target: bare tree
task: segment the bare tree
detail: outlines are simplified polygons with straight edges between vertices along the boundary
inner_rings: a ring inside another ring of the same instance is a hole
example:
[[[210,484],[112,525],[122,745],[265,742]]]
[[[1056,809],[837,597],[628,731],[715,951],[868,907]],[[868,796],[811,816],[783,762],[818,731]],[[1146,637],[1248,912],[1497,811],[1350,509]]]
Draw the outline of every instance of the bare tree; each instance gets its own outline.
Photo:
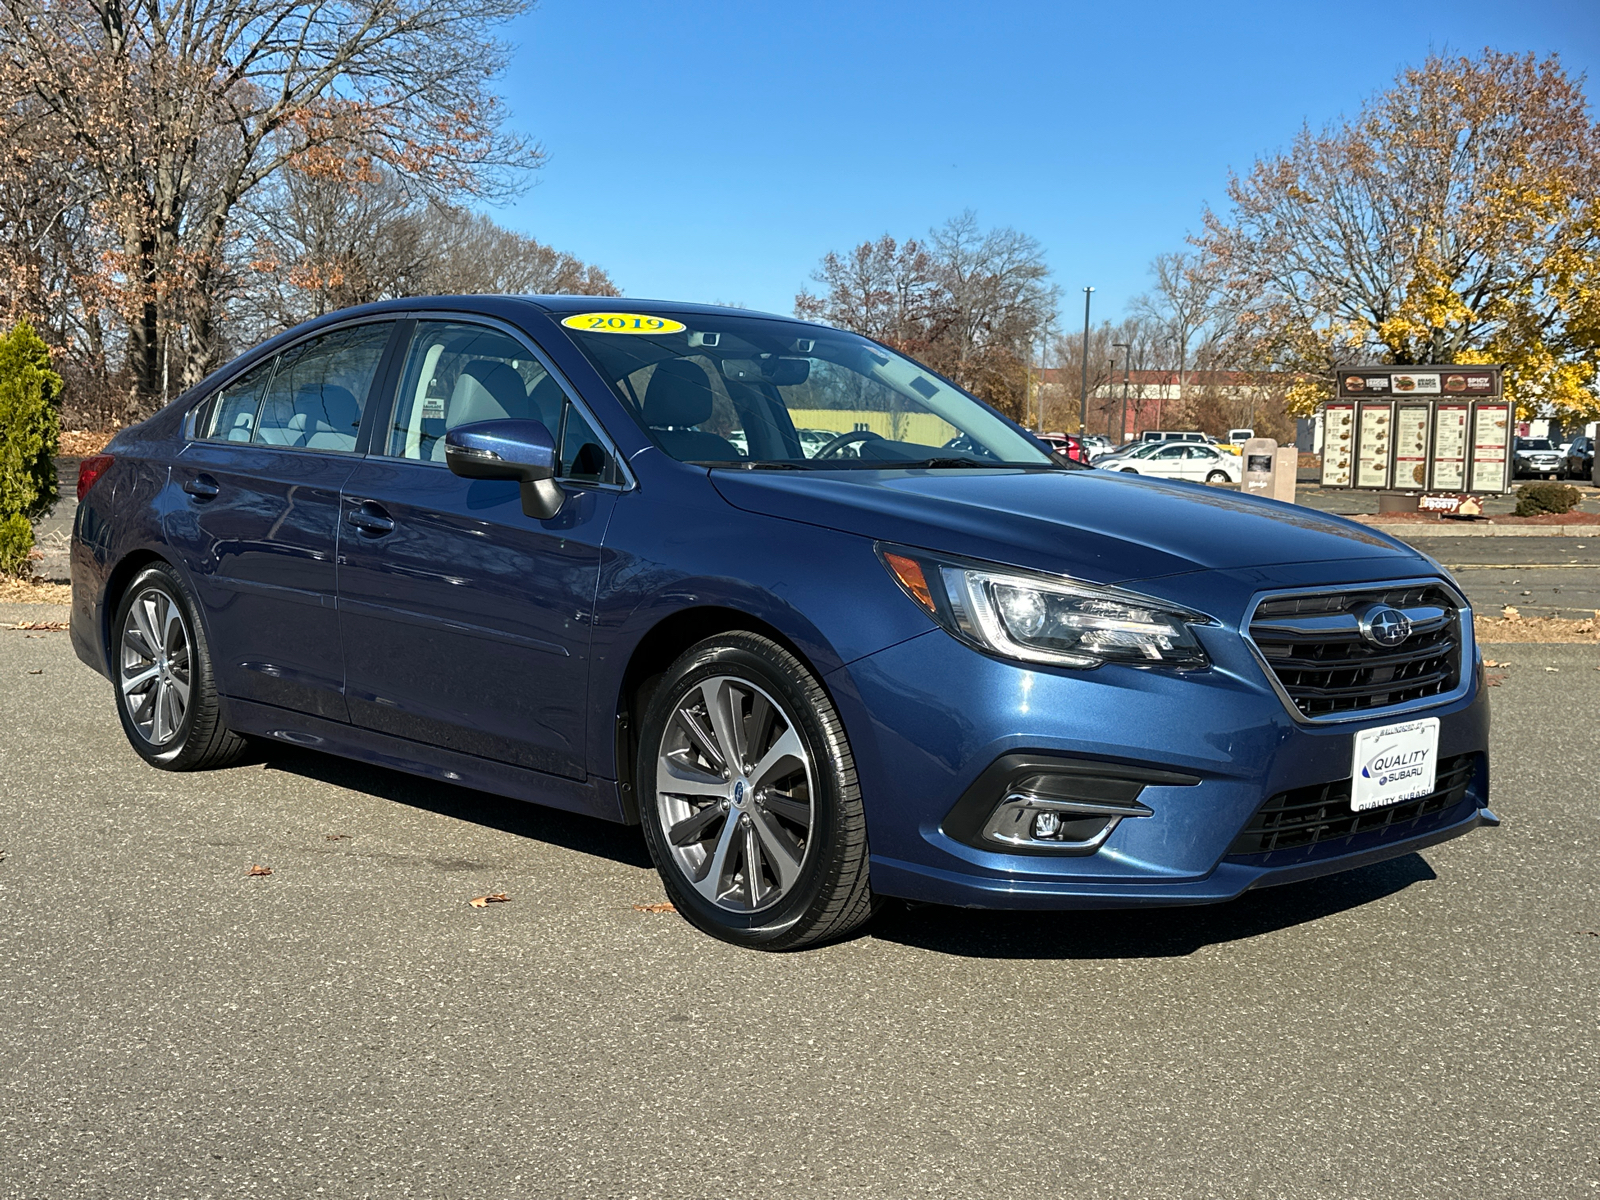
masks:
[[[228,331],[245,345],[322,313],[375,300],[423,294],[621,294],[605,270],[502,227],[488,217],[411,194],[391,171],[380,168],[365,182],[353,183],[334,177],[285,170],[242,209],[241,232],[230,259]]]
[[[900,244],[887,235],[875,242],[865,242],[844,255],[826,254],[813,278],[828,289],[823,297],[802,291],[796,300],[796,315],[827,321],[877,338],[913,354],[1019,419],[1028,403],[1030,364],[1035,346],[1044,341],[1054,317],[1056,295],[1037,240],[1009,228],[982,230],[974,213],[967,211],[931,232],[927,244],[909,240]]]
[[[795,299],[795,314],[852,330],[908,351],[927,339],[938,289],[932,259],[923,245],[913,238],[899,244],[887,233],[876,242],[863,242],[842,256],[831,251],[826,254],[812,278],[826,288],[826,296],[820,298],[803,289]]]
[[[250,0],[164,6],[157,0],[0,0],[0,89],[10,102],[26,96],[31,104],[7,132],[11,136],[45,135],[68,147],[96,191],[96,216],[117,243],[108,274],[128,321],[127,358],[139,394],[158,393],[163,334],[173,326],[183,342],[183,382],[197,381],[215,361],[218,279],[235,209],[256,189],[286,167],[361,180],[376,162],[396,167],[411,188],[437,196],[482,195],[507,188],[518,171],[539,164],[540,150],[501,132],[499,103],[486,87],[505,62],[505,50],[489,36],[493,26],[524,11],[528,0],[310,0],[302,3]]]

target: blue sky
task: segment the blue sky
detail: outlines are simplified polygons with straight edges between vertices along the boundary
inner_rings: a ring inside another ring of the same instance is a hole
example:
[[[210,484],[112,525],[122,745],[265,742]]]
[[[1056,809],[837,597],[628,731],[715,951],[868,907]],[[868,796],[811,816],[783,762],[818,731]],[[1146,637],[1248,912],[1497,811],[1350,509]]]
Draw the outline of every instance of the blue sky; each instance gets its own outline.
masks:
[[[493,214],[503,223],[607,268],[629,296],[727,302],[786,313],[822,254],[885,233],[918,236],[969,206],[985,225],[1011,225],[1040,239],[1062,295],[1064,324],[1081,320],[1082,286],[1095,285],[1095,317],[1116,317],[1148,284],[1148,262],[1198,227],[1205,204],[1222,205],[1228,173],[1286,145],[1304,121],[1316,126],[1356,109],[1362,98],[1432,50],[1557,52],[1600,99],[1600,1],[1532,0],[1522,3],[1148,4],[877,2],[742,3],[545,0],[504,32],[515,53],[502,87],[514,127],[542,141],[550,157],[534,188]]]

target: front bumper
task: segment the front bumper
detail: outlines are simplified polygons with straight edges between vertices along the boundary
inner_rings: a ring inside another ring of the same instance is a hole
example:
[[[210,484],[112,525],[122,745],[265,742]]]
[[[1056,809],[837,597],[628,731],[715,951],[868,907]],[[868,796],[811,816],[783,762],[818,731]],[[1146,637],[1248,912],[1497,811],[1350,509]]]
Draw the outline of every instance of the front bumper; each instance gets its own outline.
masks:
[[[1476,662],[1468,662],[1469,686],[1451,701],[1413,710],[1440,719],[1439,758],[1474,755],[1475,767],[1462,799],[1424,821],[1400,823],[1289,853],[1229,856],[1229,848],[1268,797],[1349,777],[1356,729],[1397,719],[1324,725],[1295,721],[1236,629],[1201,629],[1213,667],[1192,675],[1109,665],[1090,672],[1027,667],[990,658],[935,630],[838,669],[827,680],[849,732],[867,810],[873,889],[881,894],[955,905],[1006,908],[1068,908],[1190,904],[1226,901],[1248,890],[1333,873],[1422,849],[1494,821],[1488,805],[1488,707]],[[951,809],[997,759],[1015,754],[1047,755],[1186,776],[1198,783],[1147,784],[1137,798],[1153,815],[1122,820],[1091,855],[1056,855],[981,848],[949,831]]]

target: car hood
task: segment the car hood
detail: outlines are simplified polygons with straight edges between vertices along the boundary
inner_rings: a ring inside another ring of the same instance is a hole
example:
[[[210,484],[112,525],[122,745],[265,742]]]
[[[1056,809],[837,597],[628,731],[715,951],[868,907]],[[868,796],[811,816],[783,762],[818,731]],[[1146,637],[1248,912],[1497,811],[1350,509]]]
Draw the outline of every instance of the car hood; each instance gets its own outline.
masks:
[[[1360,525],[1305,508],[1200,486],[1103,471],[898,471],[782,472],[711,470],[712,483],[729,503],[742,510],[918,547],[1062,573],[1097,582],[1123,582],[1197,570],[1370,559],[1370,579],[1398,570],[1416,571],[1420,556],[1400,542]]]

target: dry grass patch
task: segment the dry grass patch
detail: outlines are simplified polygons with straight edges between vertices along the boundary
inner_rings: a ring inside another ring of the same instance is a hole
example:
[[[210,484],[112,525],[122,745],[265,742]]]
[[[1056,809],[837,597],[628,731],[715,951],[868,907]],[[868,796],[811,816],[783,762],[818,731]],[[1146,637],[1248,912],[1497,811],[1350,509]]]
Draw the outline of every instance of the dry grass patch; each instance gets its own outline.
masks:
[[[1515,607],[1507,606],[1500,617],[1475,616],[1475,635],[1479,643],[1600,643],[1600,616],[1578,619],[1551,617],[1523,617]]]
[[[26,580],[0,574],[0,603],[53,604],[69,604],[71,599],[71,584],[49,582],[33,579]]]
[[[99,454],[118,430],[113,429],[108,431],[84,430],[63,430],[59,433],[58,452],[59,456],[81,458]]]

